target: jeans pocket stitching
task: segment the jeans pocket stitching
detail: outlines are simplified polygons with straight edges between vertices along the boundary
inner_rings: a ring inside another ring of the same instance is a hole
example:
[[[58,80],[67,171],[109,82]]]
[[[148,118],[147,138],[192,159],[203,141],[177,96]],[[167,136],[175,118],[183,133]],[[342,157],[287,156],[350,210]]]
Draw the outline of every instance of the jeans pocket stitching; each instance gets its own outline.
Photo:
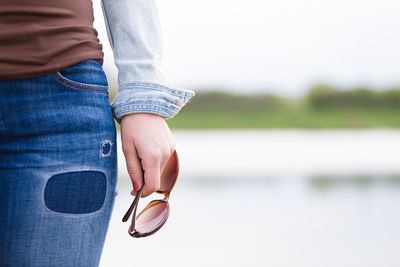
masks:
[[[98,92],[108,94],[108,86],[96,85],[80,84],[76,82],[74,82],[62,76],[60,72],[57,72],[53,74],[54,79],[61,84],[65,86],[69,87],[73,89],[79,90],[86,91]]]
[[[70,79],[69,79],[63,75],[60,71],[57,71],[56,73],[58,77],[67,83],[71,84],[72,85],[83,87],[89,87],[96,88],[107,89],[108,87],[108,85],[102,85],[88,84],[74,81]]]

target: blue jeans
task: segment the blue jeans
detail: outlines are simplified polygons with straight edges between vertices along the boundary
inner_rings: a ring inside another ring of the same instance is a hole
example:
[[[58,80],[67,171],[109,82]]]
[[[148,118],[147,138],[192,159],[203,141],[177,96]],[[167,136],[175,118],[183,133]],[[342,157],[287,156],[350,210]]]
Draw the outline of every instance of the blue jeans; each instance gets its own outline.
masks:
[[[100,259],[116,195],[117,168],[116,131],[109,100],[107,79],[101,66],[96,60],[86,60],[55,73],[26,79],[0,80],[0,266],[57,267],[67,266],[82,267],[98,266]]]

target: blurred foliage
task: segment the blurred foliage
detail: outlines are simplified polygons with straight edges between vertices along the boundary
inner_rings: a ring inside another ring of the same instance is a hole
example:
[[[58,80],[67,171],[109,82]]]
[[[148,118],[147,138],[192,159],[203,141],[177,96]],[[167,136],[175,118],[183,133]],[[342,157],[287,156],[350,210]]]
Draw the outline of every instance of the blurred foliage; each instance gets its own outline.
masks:
[[[379,176],[363,175],[355,175],[351,176],[341,175],[333,176],[322,175],[309,178],[309,183],[313,189],[320,190],[325,190],[337,188],[341,187],[352,186],[359,188],[366,188],[370,187],[374,185],[386,185],[391,187],[396,186],[396,187],[400,186],[400,175],[383,175]]]
[[[400,89],[394,89],[383,91],[374,91],[367,88],[359,88],[347,91],[340,91],[327,85],[320,84],[322,85],[317,85],[311,89],[307,97],[310,105],[314,108],[379,108],[389,108],[400,109]]]
[[[235,112],[239,109],[243,111],[262,111],[266,110],[271,109],[281,108],[282,104],[282,99],[274,95],[267,94],[263,95],[234,95],[224,92],[216,91],[205,93],[199,93],[194,97],[192,102],[188,106],[191,112],[198,111],[228,112]]]
[[[298,99],[286,99],[270,94],[262,94],[244,95],[232,94],[222,91],[197,91],[195,97],[174,118],[166,120],[171,128],[199,129],[266,128],[308,128],[312,129],[327,128],[349,128],[400,127],[400,89],[396,88],[378,91],[367,88],[356,88],[352,90],[343,90],[324,84],[318,84],[311,88],[308,94]],[[114,99],[116,91],[111,90],[110,95],[110,102]]]

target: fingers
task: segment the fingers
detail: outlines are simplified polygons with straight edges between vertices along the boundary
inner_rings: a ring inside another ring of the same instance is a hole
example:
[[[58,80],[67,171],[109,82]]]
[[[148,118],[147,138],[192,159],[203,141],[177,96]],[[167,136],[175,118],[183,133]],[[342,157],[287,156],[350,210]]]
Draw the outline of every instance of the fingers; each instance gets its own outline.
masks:
[[[133,189],[131,193],[132,195],[136,195],[136,193],[143,185],[143,172],[140,160],[137,154],[136,150],[133,145],[129,146],[123,146],[123,154],[124,152],[128,173],[132,183]]]
[[[143,184],[142,197],[145,197],[160,189],[161,178],[161,174],[168,160],[174,151],[175,145],[174,139],[164,118],[155,114],[139,113],[125,115],[122,119],[121,124],[121,132],[122,146],[126,160],[128,171],[136,192]]]
[[[142,193],[142,197],[145,197],[159,190],[160,190],[161,181],[160,180],[163,170],[172,154],[173,154],[174,148],[172,150],[168,149],[160,150],[162,149],[156,149],[150,150],[152,149],[145,150],[142,155],[138,156],[143,159],[141,161],[142,165],[141,165],[144,172],[144,184]]]
[[[136,195],[136,193],[143,185],[142,197],[145,197],[160,189],[160,180],[161,174],[169,158],[172,154],[175,148],[169,149],[165,149],[162,153],[161,149],[145,150],[142,155],[138,155],[138,153],[133,145],[125,148],[123,145],[123,150],[125,157],[128,173],[130,177],[132,183],[133,189],[130,195]]]
[[[144,173],[145,185],[143,189],[143,195],[141,196],[145,197],[158,190],[159,190],[160,187],[161,159],[160,153],[156,152],[152,152],[154,153],[146,153],[143,157],[143,163]]]

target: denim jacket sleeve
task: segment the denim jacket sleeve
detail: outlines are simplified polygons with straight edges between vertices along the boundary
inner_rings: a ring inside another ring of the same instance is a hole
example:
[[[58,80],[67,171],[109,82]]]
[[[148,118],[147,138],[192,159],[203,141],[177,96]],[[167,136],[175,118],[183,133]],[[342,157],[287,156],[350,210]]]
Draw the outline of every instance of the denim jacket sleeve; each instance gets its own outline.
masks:
[[[111,106],[114,118],[120,123],[123,116],[132,113],[137,113],[144,112],[157,114],[167,119],[176,115],[179,111],[195,94],[193,91],[179,88],[171,88],[163,84],[165,79],[160,69],[160,63],[162,55],[162,43],[159,18],[155,0],[101,0],[101,4],[109,41],[113,51],[115,63],[118,69],[118,92]]]

